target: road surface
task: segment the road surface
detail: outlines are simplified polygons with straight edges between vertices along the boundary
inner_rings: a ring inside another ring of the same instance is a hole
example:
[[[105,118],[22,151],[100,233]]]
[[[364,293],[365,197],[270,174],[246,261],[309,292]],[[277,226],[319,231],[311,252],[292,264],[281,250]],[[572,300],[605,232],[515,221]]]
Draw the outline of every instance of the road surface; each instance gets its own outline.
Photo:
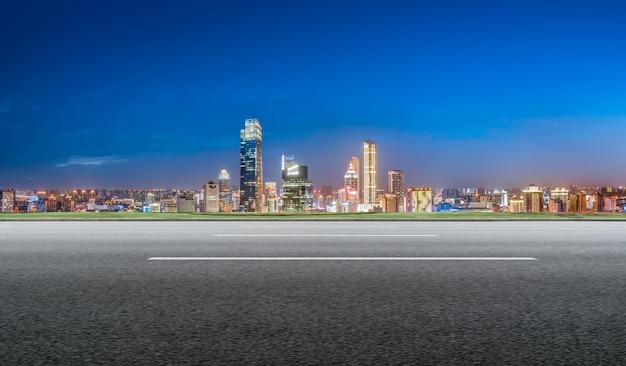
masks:
[[[338,364],[369,365],[398,364],[441,365],[611,365],[626,364],[626,224],[622,222],[312,222],[267,221],[191,222],[0,222],[0,365],[76,365],[91,364],[176,365],[199,364],[301,365]]]

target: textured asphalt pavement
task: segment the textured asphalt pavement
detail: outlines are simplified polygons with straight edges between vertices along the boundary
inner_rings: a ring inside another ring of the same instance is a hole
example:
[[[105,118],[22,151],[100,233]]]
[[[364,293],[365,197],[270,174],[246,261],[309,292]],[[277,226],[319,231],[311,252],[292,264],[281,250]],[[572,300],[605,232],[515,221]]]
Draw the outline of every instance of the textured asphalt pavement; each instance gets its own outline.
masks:
[[[626,365],[626,222],[235,222],[0,222],[0,365],[190,365],[195,364],[218,365],[388,365]],[[147,258],[168,256],[237,257],[271,256],[294,257],[535,257],[536,261],[151,261]]]

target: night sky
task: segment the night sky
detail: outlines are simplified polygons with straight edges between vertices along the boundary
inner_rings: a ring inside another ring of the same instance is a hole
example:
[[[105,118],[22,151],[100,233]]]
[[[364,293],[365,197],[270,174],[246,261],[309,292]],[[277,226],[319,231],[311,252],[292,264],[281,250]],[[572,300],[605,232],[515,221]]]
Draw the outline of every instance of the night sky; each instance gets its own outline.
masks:
[[[316,185],[341,186],[350,156],[362,156],[363,140],[373,139],[378,145],[379,184],[385,187],[388,169],[404,169],[407,186],[456,187],[490,187],[525,186],[532,182],[542,185],[626,185],[626,5],[621,1],[465,1],[170,1],[60,1],[14,1],[1,7],[0,18],[0,188],[195,188],[216,177],[222,167],[230,171],[232,184],[239,184],[239,132],[246,118],[259,118],[263,127],[263,157],[265,181],[279,181],[281,153],[294,154],[297,161],[309,167],[309,175]]]

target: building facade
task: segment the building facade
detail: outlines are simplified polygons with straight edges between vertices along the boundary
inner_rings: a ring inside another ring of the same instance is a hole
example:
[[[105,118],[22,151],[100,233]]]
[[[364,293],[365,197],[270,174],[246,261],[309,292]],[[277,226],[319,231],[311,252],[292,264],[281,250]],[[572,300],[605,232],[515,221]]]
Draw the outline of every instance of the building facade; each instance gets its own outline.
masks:
[[[205,212],[210,213],[215,213],[220,212],[220,190],[221,186],[212,181],[210,181],[204,185],[204,202]]]
[[[232,212],[232,193],[230,189],[230,175],[226,169],[222,169],[218,176],[219,200],[219,212]]]
[[[349,167],[344,176],[344,180],[345,200],[355,202],[358,206],[358,200],[359,196],[358,191],[358,176],[352,164],[350,162]]]
[[[364,211],[369,211],[378,205],[377,194],[377,159],[376,142],[367,139],[364,143],[363,175],[363,183],[364,195],[363,199]]]
[[[14,210],[15,194],[15,190],[9,189],[11,190],[8,190],[0,191],[1,212],[13,212]]]
[[[403,170],[390,170],[388,173],[388,192],[396,195],[396,199],[397,205],[396,210],[390,212],[405,212],[405,196],[404,177],[405,175]]]
[[[196,212],[196,202],[193,191],[182,191],[178,193],[176,201],[176,212],[185,213],[192,213]]]
[[[569,206],[569,189],[558,187],[550,190],[550,198],[548,202],[548,212],[555,213],[563,213],[568,212]]]
[[[286,168],[282,172],[282,185],[283,189],[282,200],[282,210],[286,212],[305,212],[312,202],[312,182],[308,180],[308,167],[303,165],[296,164]]]
[[[408,188],[407,190],[408,212],[433,212],[432,195],[432,188]]]
[[[353,187],[356,189],[357,195],[356,199],[358,204],[362,204],[363,194],[362,180],[361,177],[363,176],[361,170],[360,171],[361,166],[359,158],[354,156],[350,158],[349,165],[352,165],[356,175],[356,185]]]
[[[525,204],[524,199],[522,196],[512,196],[509,200],[509,212],[514,213],[519,213],[526,212]]]
[[[274,212],[278,211],[278,190],[276,182],[264,182],[263,194],[265,203],[263,208],[263,212]]]
[[[263,194],[262,189],[262,128],[259,120],[255,118],[245,120],[244,128],[240,132],[241,141],[240,146],[240,203],[240,210],[244,212],[260,212],[263,204],[262,199]]]
[[[398,212],[397,210],[399,206],[397,200],[398,200],[398,196],[394,193],[384,193],[380,198],[379,203],[382,209],[382,212]]]
[[[526,212],[540,212],[544,211],[543,206],[543,190],[534,184],[530,184],[525,190],[523,190],[525,205]]]

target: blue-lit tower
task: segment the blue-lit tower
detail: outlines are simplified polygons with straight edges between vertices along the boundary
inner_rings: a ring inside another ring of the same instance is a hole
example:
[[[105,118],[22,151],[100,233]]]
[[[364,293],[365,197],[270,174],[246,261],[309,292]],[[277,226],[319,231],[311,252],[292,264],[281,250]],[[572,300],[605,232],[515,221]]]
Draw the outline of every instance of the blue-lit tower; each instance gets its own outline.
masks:
[[[263,204],[262,199],[263,195],[262,164],[262,128],[259,120],[255,118],[245,119],[245,125],[240,134],[241,138],[240,149],[240,203],[241,211],[248,212],[260,212]]]

